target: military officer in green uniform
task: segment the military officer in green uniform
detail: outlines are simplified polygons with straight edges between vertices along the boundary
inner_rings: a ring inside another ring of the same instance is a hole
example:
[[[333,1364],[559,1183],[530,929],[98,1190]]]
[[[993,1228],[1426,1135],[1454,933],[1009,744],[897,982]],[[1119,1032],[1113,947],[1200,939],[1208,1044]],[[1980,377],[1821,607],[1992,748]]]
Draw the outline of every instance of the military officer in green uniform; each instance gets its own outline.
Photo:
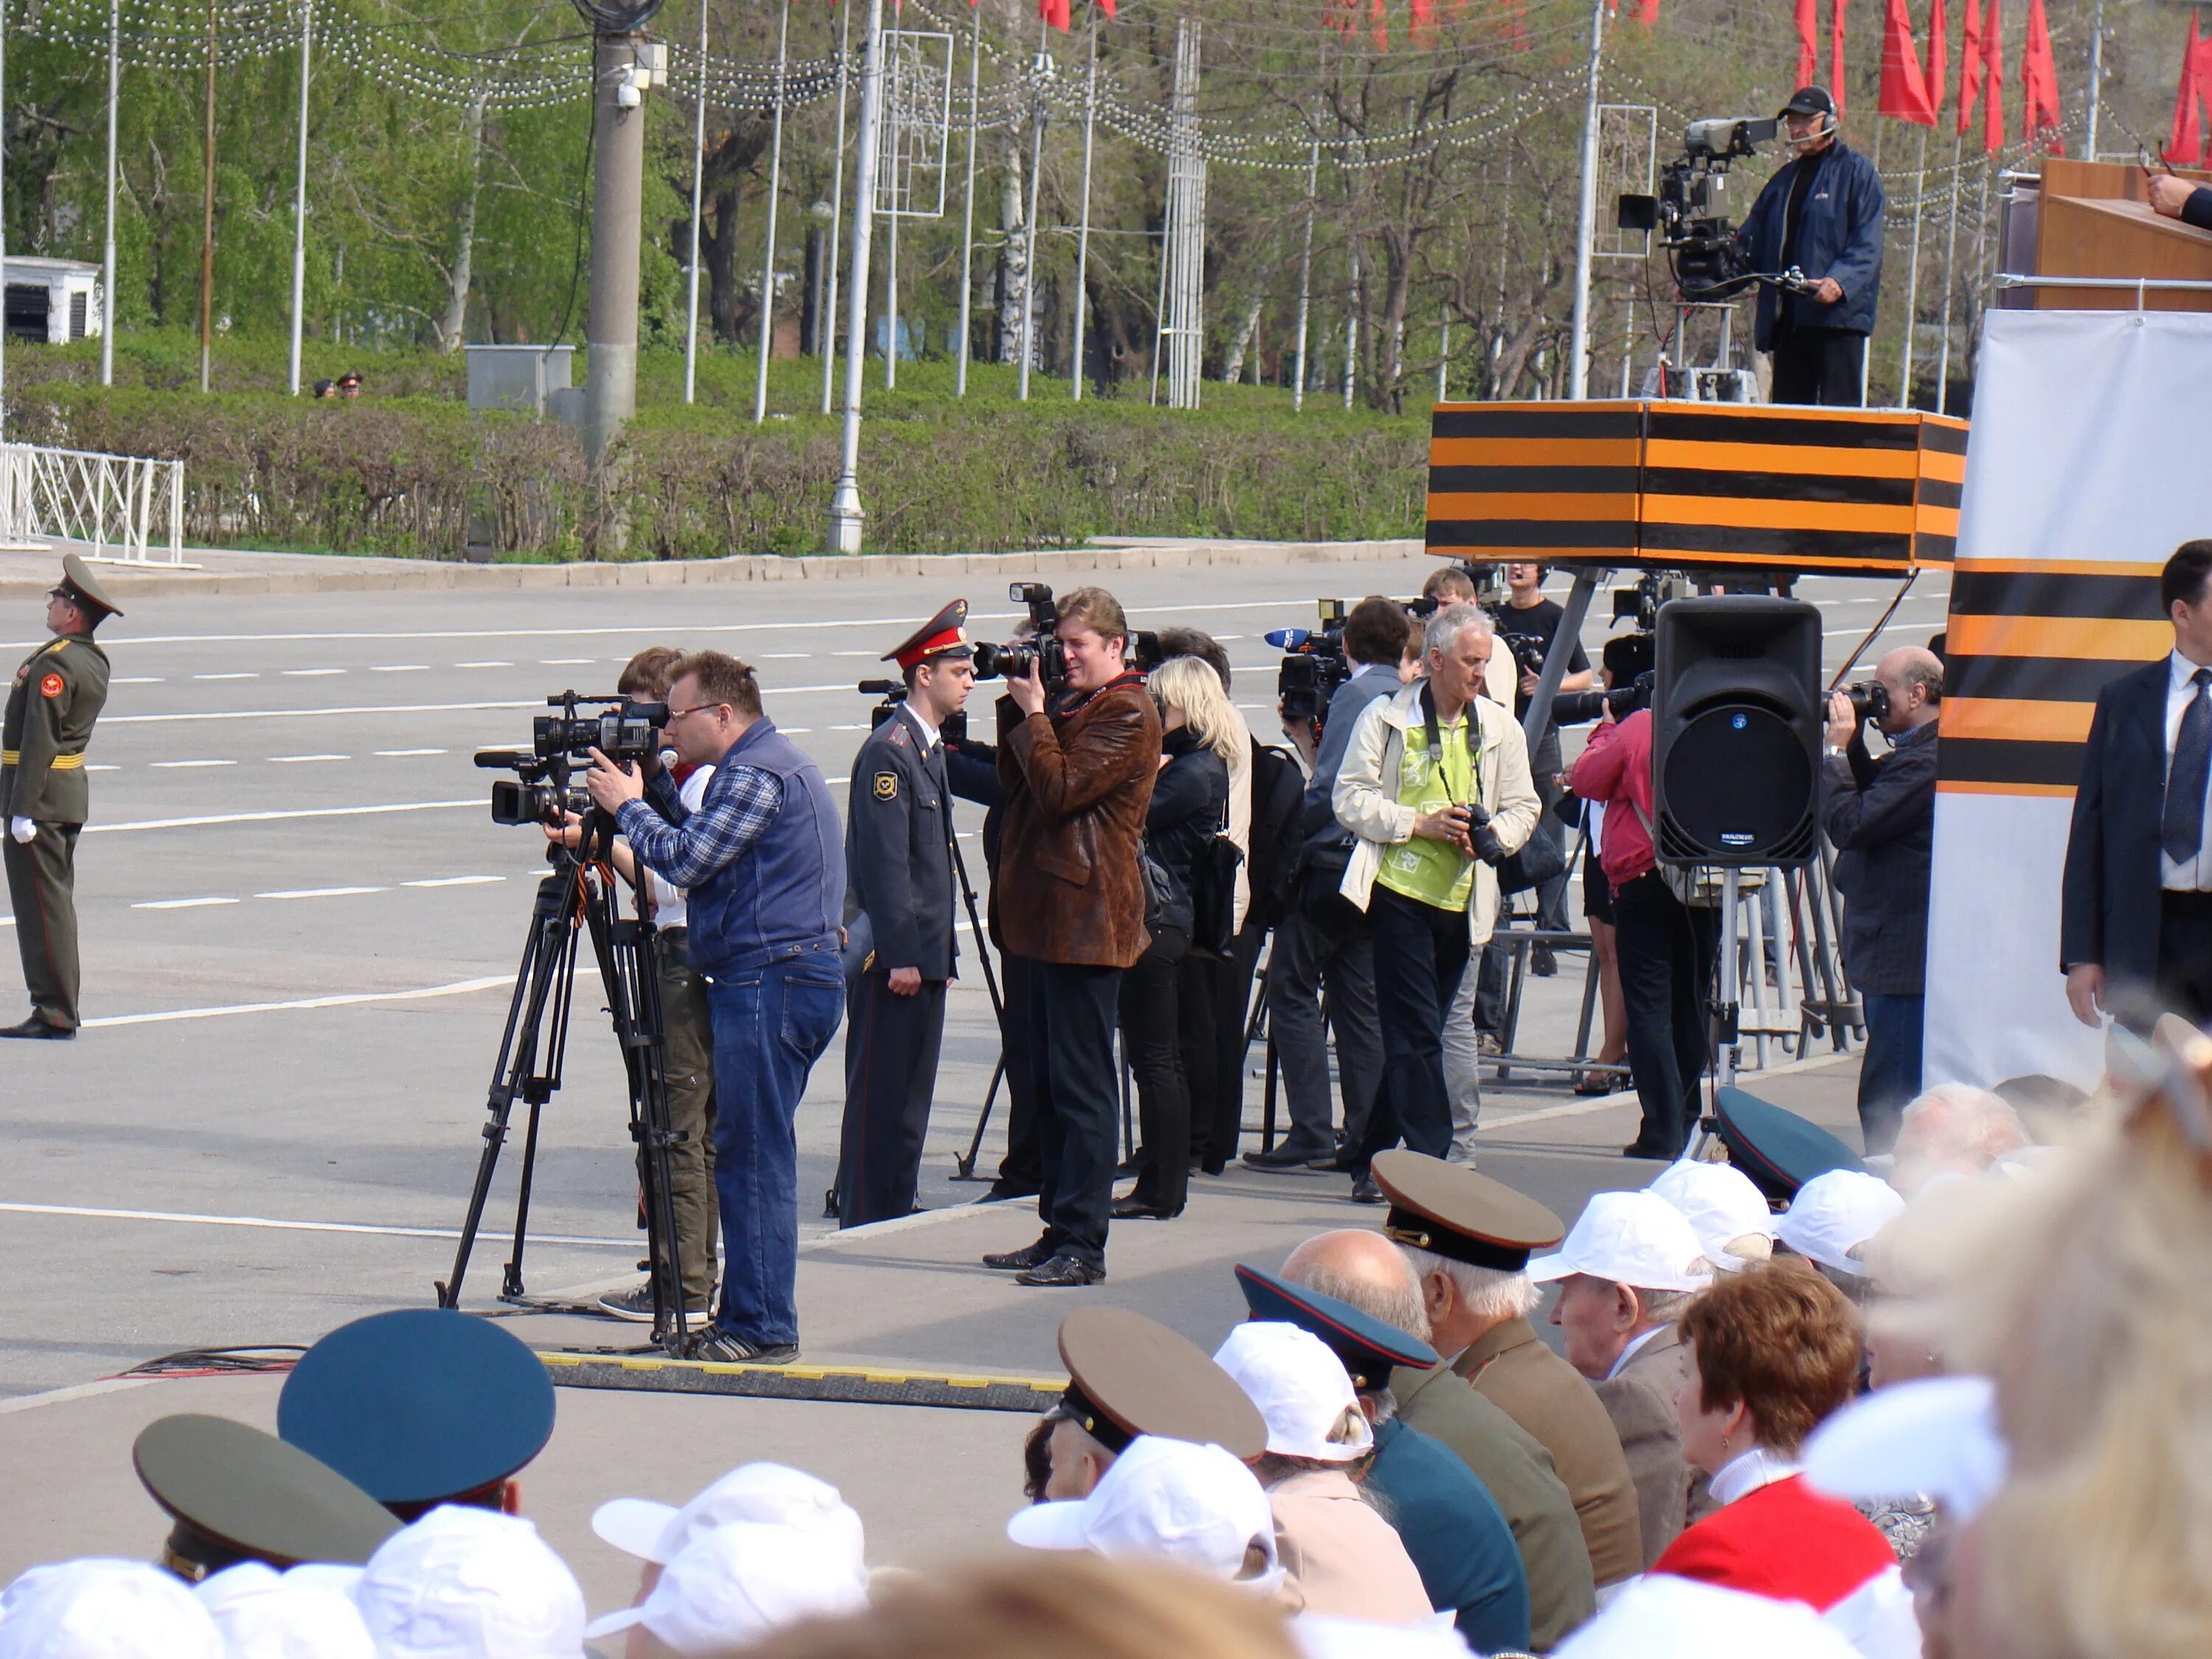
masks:
[[[92,636],[100,623],[120,611],[102,592],[81,559],[69,555],[61,582],[48,593],[47,625],[54,635],[15,671],[0,728],[0,814],[6,821],[0,848],[33,1012],[19,1024],[0,1028],[0,1036],[35,1039],[73,1039],[79,1025],[80,969],[73,895],[75,846],[88,816],[88,790],[84,769],[87,746],[109,687],[109,660]]]

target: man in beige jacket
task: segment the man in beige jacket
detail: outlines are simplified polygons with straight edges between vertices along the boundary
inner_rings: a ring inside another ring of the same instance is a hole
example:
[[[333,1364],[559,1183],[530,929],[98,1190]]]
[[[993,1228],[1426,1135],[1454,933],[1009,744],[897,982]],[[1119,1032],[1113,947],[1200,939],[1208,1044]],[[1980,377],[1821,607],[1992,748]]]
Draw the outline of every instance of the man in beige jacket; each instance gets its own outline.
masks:
[[[1508,710],[1480,695],[1496,641],[1488,615],[1472,605],[1453,605],[1436,611],[1425,625],[1425,677],[1363,710],[1333,789],[1336,818],[1358,838],[1339,891],[1368,916],[1373,944],[1378,1013],[1386,1060],[1383,1082],[1363,1144],[1350,1153],[1355,1199],[1381,1202],[1367,1167],[1375,1153],[1399,1144],[1441,1158],[1451,1148],[1452,1121],[1442,1060],[1442,1025],[1471,952],[1488,942],[1500,904],[1496,866],[1528,842],[1541,813],[1522,735]]]

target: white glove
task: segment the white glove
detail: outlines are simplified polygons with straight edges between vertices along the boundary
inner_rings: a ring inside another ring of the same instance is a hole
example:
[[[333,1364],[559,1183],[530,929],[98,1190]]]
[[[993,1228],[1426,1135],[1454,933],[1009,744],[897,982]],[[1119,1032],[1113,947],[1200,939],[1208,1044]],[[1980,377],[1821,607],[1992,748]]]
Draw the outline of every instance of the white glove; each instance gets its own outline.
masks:
[[[16,816],[9,819],[9,831],[14,840],[21,844],[30,844],[36,837],[36,826],[33,821],[25,817]]]

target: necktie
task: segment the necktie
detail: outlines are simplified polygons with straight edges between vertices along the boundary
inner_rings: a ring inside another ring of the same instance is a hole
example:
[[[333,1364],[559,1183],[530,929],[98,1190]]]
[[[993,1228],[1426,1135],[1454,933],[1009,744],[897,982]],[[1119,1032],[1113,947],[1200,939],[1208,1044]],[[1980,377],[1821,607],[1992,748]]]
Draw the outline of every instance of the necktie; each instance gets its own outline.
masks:
[[[2198,668],[2191,677],[2196,692],[2183,713],[2168,774],[2161,828],[2161,847],[2168,858],[2183,864],[2197,857],[2202,847],[2204,807],[2208,782],[2212,781],[2212,668]]]

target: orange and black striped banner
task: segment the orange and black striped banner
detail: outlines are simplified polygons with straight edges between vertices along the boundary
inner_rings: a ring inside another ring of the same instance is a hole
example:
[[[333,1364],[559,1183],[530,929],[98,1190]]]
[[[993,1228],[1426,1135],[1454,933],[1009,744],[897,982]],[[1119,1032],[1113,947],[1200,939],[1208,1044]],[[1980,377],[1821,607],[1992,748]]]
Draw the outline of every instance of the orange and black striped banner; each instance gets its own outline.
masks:
[[[1434,407],[1426,543],[1429,551],[1449,557],[1687,568],[1752,567],[1774,571],[1884,574],[1950,562],[1956,540],[1967,429],[1966,422],[1923,413],[1614,400],[1611,402],[1442,404]]]
[[[2066,562],[1974,560],[1960,562],[1953,571],[1939,758],[1939,789],[1949,793],[2063,795],[2073,793],[2097,697],[2110,680],[2172,651],[2174,635],[2159,605],[2160,565],[2092,562]]]

